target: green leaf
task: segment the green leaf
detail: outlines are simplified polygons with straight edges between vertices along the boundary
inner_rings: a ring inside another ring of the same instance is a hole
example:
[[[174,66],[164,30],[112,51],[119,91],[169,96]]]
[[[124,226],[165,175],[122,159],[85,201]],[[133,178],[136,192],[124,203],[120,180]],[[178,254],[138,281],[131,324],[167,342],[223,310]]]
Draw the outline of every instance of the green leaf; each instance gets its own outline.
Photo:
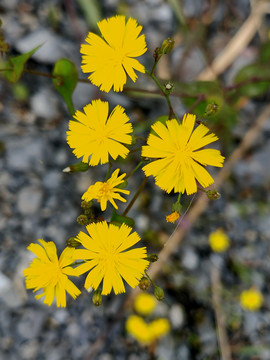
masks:
[[[100,2],[96,0],[78,0],[78,2],[84,14],[89,26],[94,29],[97,30],[98,28],[96,23],[102,20],[102,14],[101,9]]]
[[[62,58],[56,62],[52,73],[55,78],[53,79],[53,83],[56,89],[60,94],[63,98],[66,104],[71,115],[75,114],[75,111],[72,100],[72,94],[77,84],[78,78],[78,74],[77,69],[74,63],[68,59]]]
[[[237,92],[243,96],[252,97],[256,97],[264,94],[268,89],[270,84],[270,80],[267,80],[267,78],[270,79],[270,70],[268,65],[264,66],[260,64],[252,64],[244,67],[239,71],[235,77],[234,82],[236,84],[246,81],[251,81],[237,89]],[[266,78],[266,81],[256,81],[257,78]],[[254,80],[252,83],[252,78]]]
[[[129,226],[133,227],[135,223],[133,219],[129,217],[118,215],[114,209],[113,212],[111,219],[111,223],[120,227],[123,223],[127,224]]]
[[[7,60],[4,65],[6,69],[10,69],[11,70],[6,70],[4,73],[8,81],[12,82],[13,83],[17,82],[20,78],[24,69],[25,64],[28,60],[42,45],[39,45],[30,51],[26,53],[13,57],[10,58],[8,62]]]

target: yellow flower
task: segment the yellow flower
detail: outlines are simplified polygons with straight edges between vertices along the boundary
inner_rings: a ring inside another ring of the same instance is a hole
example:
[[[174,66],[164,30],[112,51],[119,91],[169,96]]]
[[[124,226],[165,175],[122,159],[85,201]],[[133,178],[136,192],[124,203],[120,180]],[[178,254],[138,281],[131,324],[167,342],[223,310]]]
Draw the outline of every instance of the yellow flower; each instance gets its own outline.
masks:
[[[169,222],[174,223],[180,216],[180,214],[176,211],[175,211],[170,214],[171,215],[166,216],[166,221]]]
[[[46,242],[39,238],[40,245],[31,243],[27,249],[34,253],[38,257],[33,259],[29,267],[23,271],[25,278],[27,289],[33,289],[34,292],[40,289],[44,290],[41,295],[36,295],[37,300],[45,295],[44,303],[51,306],[55,296],[57,307],[66,307],[66,291],[75,299],[82,292],[68,279],[68,275],[77,276],[74,269],[70,266],[68,266],[74,262],[72,256],[75,250],[74,248],[65,248],[58,261],[58,258],[55,244],[52,242]]]
[[[228,237],[225,232],[221,229],[217,229],[217,230],[209,234],[209,244],[213,251],[217,252],[221,252],[226,251],[230,244],[230,241]]]
[[[100,100],[93,100],[92,103],[84,107],[84,113],[77,111],[74,116],[75,121],[69,121],[69,131],[67,131],[67,141],[70,147],[74,149],[73,151],[76,157],[83,157],[82,161],[92,166],[98,165],[99,163],[104,164],[109,161],[109,154],[114,160],[120,155],[123,159],[128,155],[129,151],[122,143],[127,144],[131,144],[132,139],[131,135],[127,135],[132,132],[132,126],[122,107],[117,105],[108,118],[109,109],[108,102],[104,102]]]
[[[117,188],[118,185],[124,182],[123,178],[125,177],[125,173],[118,177],[118,172],[119,174],[120,169],[116,169],[113,173],[111,177],[105,182],[97,182],[89,187],[87,191],[83,194],[82,199],[87,201],[91,201],[92,199],[96,199],[101,205],[101,209],[102,211],[106,210],[107,205],[107,201],[110,201],[114,208],[119,209],[114,200],[115,199],[119,200],[126,203],[126,200],[118,193],[129,194],[130,191]]]
[[[263,296],[261,292],[252,287],[248,290],[243,291],[240,296],[240,303],[244,310],[250,311],[254,311],[259,310],[262,305],[264,300]]]
[[[120,228],[112,224],[107,224],[106,220],[98,223],[93,223],[85,227],[90,235],[80,232],[76,239],[87,249],[76,249],[74,255],[74,259],[80,259],[85,260],[85,263],[77,267],[76,271],[78,275],[89,271],[85,281],[85,289],[94,288],[96,291],[103,279],[103,284],[102,295],[108,295],[113,289],[116,294],[125,292],[123,279],[133,288],[138,285],[139,281],[143,275],[145,270],[150,263],[145,259],[147,255],[145,247],[126,250],[141,240],[139,236],[135,231],[131,235],[132,228],[123,223]]]
[[[126,329],[129,334],[133,336],[136,340],[145,345],[146,345],[152,342],[152,334],[149,330],[149,327],[142,317],[136,315],[132,315],[130,316],[129,316],[126,322]]]
[[[146,176],[154,175],[156,185],[168,193],[172,191],[177,192],[191,194],[197,192],[197,186],[196,179],[201,186],[206,187],[213,183],[213,179],[203,166],[208,165],[222,167],[224,159],[219,150],[213,149],[208,149],[198,150],[198,149],[219,139],[215,134],[207,134],[209,129],[201,123],[193,132],[196,116],[191,114],[186,114],[183,119],[182,124],[180,124],[174,119],[166,121],[166,126],[159,121],[152,125],[152,130],[155,132],[150,134],[147,141],[147,145],[142,147],[142,156],[158,159],[143,167]]]
[[[168,333],[170,329],[170,325],[168,320],[164,318],[160,318],[153,321],[149,324],[151,335],[152,333],[152,338],[157,339],[161,337],[162,337]]]
[[[93,33],[89,32],[86,41],[88,44],[81,44],[82,64],[82,71],[85,73],[92,73],[88,78],[94,85],[99,86],[101,90],[109,92],[113,86],[113,91],[122,91],[127,79],[126,73],[135,83],[137,76],[134,70],[144,73],[145,69],[139,61],[133,58],[140,56],[145,53],[147,49],[144,35],[139,35],[143,26],[138,26],[137,21],[131,18],[126,22],[125,16],[115,16],[98,22],[98,26],[103,38]]]
[[[169,332],[170,326],[168,320],[160,318],[153,321],[147,324],[142,317],[136,315],[132,315],[127,318],[126,324],[126,328],[127,332],[131,335],[138,341],[144,345],[148,345],[165,335]]]
[[[134,307],[136,311],[142,315],[146,315],[151,314],[154,310],[156,306],[156,300],[154,296],[146,293],[140,293],[135,299],[134,303]]]

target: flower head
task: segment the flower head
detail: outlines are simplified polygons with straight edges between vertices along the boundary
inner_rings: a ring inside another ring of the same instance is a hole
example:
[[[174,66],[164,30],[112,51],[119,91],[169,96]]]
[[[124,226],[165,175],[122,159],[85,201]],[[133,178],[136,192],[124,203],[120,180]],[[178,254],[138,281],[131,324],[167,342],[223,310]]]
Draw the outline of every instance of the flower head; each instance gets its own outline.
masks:
[[[100,100],[93,100],[92,103],[84,107],[84,113],[77,111],[74,116],[75,121],[69,121],[69,131],[67,131],[67,141],[70,147],[75,149],[73,151],[77,158],[83,157],[82,161],[88,163],[92,166],[98,165],[99,163],[104,164],[109,161],[109,154],[114,160],[120,155],[123,159],[128,155],[129,151],[123,144],[131,144],[132,139],[131,135],[127,135],[132,132],[132,126],[122,107],[117,105],[108,118],[109,109],[108,102],[104,102]]]
[[[82,199],[87,201],[91,201],[93,199],[97,199],[101,206],[102,211],[106,210],[107,205],[107,201],[110,201],[114,208],[119,209],[114,200],[115,199],[119,200],[126,203],[126,200],[118,193],[129,194],[130,191],[117,188],[117,186],[124,182],[123,178],[124,178],[126,174],[122,174],[122,175],[118,177],[118,172],[119,174],[120,169],[116,169],[113,173],[111,177],[105,182],[97,182],[89,187],[87,191],[83,194]]]
[[[248,290],[243,291],[240,296],[240,303],[244,310],[250,311],[254,311],[259,310],[263,303],[264,299],[262,293],[253,287]]]
[[[68,266],[74,262],[72,256],[76,248],[65,248],[58,260],[58,258],[55,244],[52,242],[46,242],[39,238],[40,245],[31,243],[27,249],[34,253],[38,257],[33,259],[29,267],[23,271],[25,278],[27,289],[33,289],[34,292],[40,289],[44,290],[41,295],[36,295],[37,300],[45,295],[44,303],[51,306],[55,296],[57,307],[66,307],[66,291],[75,299],[82,292],[68,279],[68,275],[77,276],[74,269],[70,266]]]
[[[197,150],[219,139],[215,134],[207,134],[209,129],[201,123],[193,132],[196,115],[186,114],[183,119],[182,125],[174,119],[166,121],[166,126],[159,121],[152,125],[152,129],[155,133],[150,133],[147,141],[147,145],[142,147],[142,156],[158,159],[143,167],[146,176],[154,176],[157,186],[169,193],[172,189],[175,192],[191,194],[197,192],[197,186],[196,179],[204,188],[215,182],[203,166],[208,165],[222,167],[224,159],[219,150],[213,149],[209,149]]]
[[[169,222],[173,223],[177,220],[179,219],[180,215],[177,211],[175,211],[170,214],[171,215],[166,216],[166,221]]]
[[[85,73],[92,73],[88,78],[94,85],[99,86],[102,91],[109,92],[113,86],[113,91],[122,91],[127,78],[126,73],[135,82],[137,78],[135,70],[145,73],[145,68],[139,61],[133,58],[140,56],[145,53],[147,49],[144,35],[139,35],[143,26],[138,26],[137,21],[131,18],[126,22],[125,16],[116,16],[103,20],[97,23],[103,38],[91,32],[90,31],[86,39],[87,44],[81,44],[82,64],[82,71]]]
[[[228,237],[225,232],[221,229],[217,229],[217,230],[209,234],[209,244],[213,251],[217,252],[221,252],[226,251],[230,244],[230,241]]]
[[[151,344],[154,341],[164,336],[168,333],[170,329],[170,325],[168,320],[164,318],[160,318],[153,321],[147,324],[142,317],[136,315],[132,315],[127,318],[126,324],[126,329],[129,334],[133,336],[136,340],[145,345]]]
[[[74,259],[86,260],[84,264],[78,266],[76,269],[78,275],[89,271],[85,281],[85,289],[93,288],[97,290],[103,279],[103,284],[102,295],[108,295],[113,289],[116,295],[125,291],[123,279],[133,288],[138,285],[139,281],[143,275],[145,270],[148,266],[149,262],[145,259],[147,255],[145,247],[126,250],[137,243],[140,239],[139,235],[134,231],[131,235],[132,228],[123,223],[120,228],[117,226],[104,221],[97,223],[93,223],[85,227],[90,235],[80,232],[76,238],[86,249],[75,249]]]
[[[154,310],[156,306],[156,300],[154,296],[150,294],[145,293],[141,293],[135,298],[134,305],[134,309],[139,313],[142,315],[146,315],[151,314]]]

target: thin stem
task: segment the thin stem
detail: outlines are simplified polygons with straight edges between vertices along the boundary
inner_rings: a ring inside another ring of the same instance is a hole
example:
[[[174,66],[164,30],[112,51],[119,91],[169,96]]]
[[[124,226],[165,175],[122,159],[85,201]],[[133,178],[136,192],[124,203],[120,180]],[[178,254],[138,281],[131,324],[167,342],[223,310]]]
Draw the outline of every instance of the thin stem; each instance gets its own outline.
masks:
[[[51,78],[58,78],[58,76],[55,76],[51,74],[39,71],[27,69],[24,69],[23,72],[29,73],[34,75],[46,77]]]
[[[151,71],[150,74],[153,75],[155,69],[158,63],[161,58],[161,54],[160,56],[158,56],[154,63]]]
[[[176,120],[177,118],[172,107],[170,99],[169,94],[167,94],[165,90],[161,84],[156,76],[147,70],[146,71],[146,72],[154,81],[162,93],[165,97],[168,104],[169,110],[169,119],[175,118]]]
[[[127,179],[133,175],[140,167],[144,162],[145,161],[141,161],[131,172],[127,175],[125,179]]]
[[[126,216],[127,214],[134,204],[139,195],[144,188],[146,184],[147,180],[147,178],[145,177],[137,191],[131,200],[129,204],[123,213],[122,216]]]
[[[112,162],[109,162],[108,170],[106,176],[105,181],[107,181],[109,177],[111,170],[112,166]]]
[[[145,270],[145,274],[146,276],[150,281],[155,288],[156,286],[156,284],[154,282],[147,273]]]

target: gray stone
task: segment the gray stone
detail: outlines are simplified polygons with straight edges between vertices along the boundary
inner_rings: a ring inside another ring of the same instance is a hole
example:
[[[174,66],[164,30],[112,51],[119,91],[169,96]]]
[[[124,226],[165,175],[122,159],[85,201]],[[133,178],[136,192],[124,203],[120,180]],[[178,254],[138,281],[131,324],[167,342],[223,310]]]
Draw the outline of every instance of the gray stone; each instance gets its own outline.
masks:
[[[59,114],[57,107],[58,105],[58,99],[55,95],[55,92],[45,88],[46,89],[42,89],[31,97],[30,101],[31,105],[32,112],[37,116],[40,117],[47,119],[52,119],[56,118]]]
[[[185,318],[184,312],[182,306],[178,304],[175,304],[171,306],[169,313],[169,318],[173,329],[179,329],[183,326]]]
[[[182,264],[185,268],[189,270],[193,270],[197,268],[199,264],[199,259],[197,253],[191,248],[185,248],[182,259]]]
[[[42,200],[42,193],[41,189],[35,186],[29,186],[20,190],[18,194],[18,199],[17,201],[18,209],[22,215],[32,215],[36,213],[40,208]]]

